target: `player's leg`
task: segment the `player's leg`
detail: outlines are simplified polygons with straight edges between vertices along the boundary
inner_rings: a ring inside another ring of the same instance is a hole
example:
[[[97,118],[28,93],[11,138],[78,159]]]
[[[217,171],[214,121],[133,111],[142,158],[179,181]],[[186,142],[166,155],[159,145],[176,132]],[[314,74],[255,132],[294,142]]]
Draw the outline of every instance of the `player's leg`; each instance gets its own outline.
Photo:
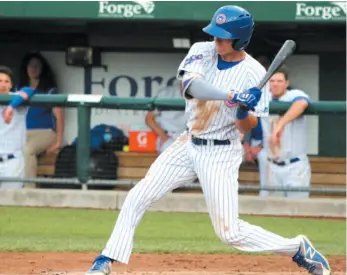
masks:
[[[269,185],[270,186],[274,188],[284,188],[284,181],[283,181],[287,175],[286,168],[282,166],[280,166],[268,160],[267,159],[268,179],[267,178]],[[285,197],[286,193],[283,191],[269,191],[269,196],[281,197]]]
[[[192,166],[186,150],[187,143],[177,140],[159,156],[151,166],[145,178],[135,185],[128,194],[124,202],[115,226],[106,246],[102,252],[102,256],[122,263],[128,263],[133,247],[133,239],[135,231],[145,212],[151,205],[155,201],[161,198],[170,191],[188,182],[196,179],[196,175],[192,168]],[[110,272],[106,265],[102,271],[104,260],[103,258],[99,262],[96,260],[93,267],[88,274],[109,274]]]
[[[196,171],[203,189],[212,223],[217,236],[225,243],[229,244],[242,251],[255,252],[270,252],[288,255],[295,258],[297,263],[307,267],[322,269],[323,264],[328,267],[327,261],[314,258],[308,259],[305,253],[313,248],[304,237],[300,236],[293,238],[286,238],[244,221],[239,218],[238,207],[238,181],[239,169],[242,159],[241,147],[236,140],[232,146],[218,146],[201,148],[201,153],[194,161]],[[320,258],[324,259],[320,253],[316,251]]]
[[[257,158],[258,162],[258,166],[260,182],[260,186],[262,187],[266,187],[267,185],[267,180],[268,176],[267,171],[267,167],[268,163],[267,158],[267,154],[266,149],[263,149],[259,151]],[[266,190],[262,190],[258,193],[261,197],[265,197],[269,195],[269,192]]]
[[[287,252],[293,255],[297,252],[301,241],[294,239],[287,239],[270,232],[239,219],[238,208],[238,184],[239,168],[242,160],[241,149],[235,140],[234,145],[226,146],[206,146],[202,150],[206,149],[195,163],[198,164],[195,168],[205,195],[207,205],[216,234],[221,240],[242,250],[258,252],[260,251],[277,252]]]
[[[25,174],[25,163],[23,155],[19,155],[12,159],[6,160],[5,160],[1,163],[2,169],[1,168],[2,171],[1,176],[3,177],[24,178]],[[8,181],[10,182],[2,182],[1,185],[2,188],[11,189],[18,189],[23,188],[24,185],[23,182],[12,182]]]
[[[175,140],[176,139],[170,138],[166,141],[163,143],[162,144],[161,139],[159,136],[157,142],[156,147],[158,152],[161,153],[171,146]]]
[[[286,169],[287,171],[287,176],[283,179],[284,183],[284,186],[290,188],[307,188],[310,186],[311,176],[311,169],[309,160],[307,156],[303,157],[301,157],[300,160],[294,163],[287,165]],[[309,198],[309,192],[285,192],[287,193],[287,197],[296,198]]]
[[[2,162],[0,162],[0,177],[4,177],[5,176],[4,171],[5,173],[4,164],[3,162]],[[0,188],[2,188],[2,183],[0,180]]]
[[[27,131],[27,141],[24,149],[26,166],[26,177],[31,178],[35,178],[37,175],[37,155],[42,153],[50,146],[56,141],[56,135],[54,131],[50,129],[46,130],[31,130]]]

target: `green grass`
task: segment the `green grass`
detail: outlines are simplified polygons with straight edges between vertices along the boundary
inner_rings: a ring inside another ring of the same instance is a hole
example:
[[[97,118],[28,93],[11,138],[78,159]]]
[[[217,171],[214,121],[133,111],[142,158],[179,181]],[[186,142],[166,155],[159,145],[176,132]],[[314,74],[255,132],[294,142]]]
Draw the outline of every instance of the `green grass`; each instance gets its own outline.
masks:
[[[97,210],[25,208],[13,207],[0,207],[0,251],[100,251],[104,246],[111,232],[118,213],[113,211]],[[167,253],[172,252],[207,253],[241,253],[229,246],[221,243],[214,234],[208,215],[203,214],[173,213],[159,213],[147,212],[135,235],[135,252],[158,252]],[[265,228],[286,237],[292,237],[302,233],[308,236],[318,249],[327,255],[346,255],[346,222],[342,220],[324,220],[245,216],[242,218],[251,223]]]

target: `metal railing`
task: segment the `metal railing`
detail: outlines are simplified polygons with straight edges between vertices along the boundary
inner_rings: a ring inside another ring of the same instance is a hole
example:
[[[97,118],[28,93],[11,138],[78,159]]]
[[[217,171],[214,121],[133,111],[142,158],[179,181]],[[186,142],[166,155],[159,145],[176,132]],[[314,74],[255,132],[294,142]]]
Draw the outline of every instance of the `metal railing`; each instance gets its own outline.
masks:
[[[137,183],[132,181],[127,182],[117,181],[91,180],[89,164],[90,160],[90,139],[91,117],[91,108],[121,109],[126,110],[152,110],[156,109],[163,110],[184,110],[185,104],[183,99],[130,98],[108,97],[98,95],[68,94],[70,95],[36,95],[32,97],[30,101],[26,105],[39,106],[62,107],[77,108],[78,124],[78,135],[76,165],[77,178],[57,179],[40,178],[28,179],[0,178],[0,181],[12,181],[33,182],[37,183],[44,182],[78,184],[83,186],[99,184],[106,185],[131,185]],[[346,114],[346,102],[336,101],[320,101],[312,102],[305,112],[306,115],[311,115],[328,114],[332,113],[337,114]],[[280,188],[253,186],[242,185],[239,189],[241,191],[257,191],[262,190],[275,191],[297,191],[326,192],[340,194],[346,192],[346,189],[340,188]],[[278,102],[270,102],[270,114],[281,114],[288,110],[290,103]],[[0,105],[7,105],[11,100],[13,95],[0,95]],[[196,188],[198,184],[187,184],[185,188]]]

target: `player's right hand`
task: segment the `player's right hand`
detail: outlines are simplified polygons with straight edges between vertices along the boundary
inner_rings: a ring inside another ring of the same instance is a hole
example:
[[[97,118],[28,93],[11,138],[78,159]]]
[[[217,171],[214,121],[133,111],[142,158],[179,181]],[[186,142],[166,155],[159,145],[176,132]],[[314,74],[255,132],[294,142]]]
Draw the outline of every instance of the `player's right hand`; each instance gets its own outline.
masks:
[[[255,87],[250,89],[249,89],[244,92],[238,93],[234,93],[233,100],[233,102],[237,103],[242,106],[246,108],[247,110],[251,110],[254,111],[256,106],[258,103],[261,97],[261,95],[262,91]]]
[[[3,118],[5,123],[7,124],[11,123],[13,116],[13,109],[14,111],[13,107],[9,106],[4,110],[3,114]]]

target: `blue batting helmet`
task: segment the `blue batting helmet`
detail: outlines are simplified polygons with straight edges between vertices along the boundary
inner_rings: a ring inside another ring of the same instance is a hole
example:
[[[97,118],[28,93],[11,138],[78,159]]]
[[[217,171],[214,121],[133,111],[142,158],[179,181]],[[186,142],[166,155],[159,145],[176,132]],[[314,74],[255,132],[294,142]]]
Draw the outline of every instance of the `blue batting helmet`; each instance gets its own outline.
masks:
[[[234,40],[233,47],[236,51],[240,51],[244,49],[249,43],[253,32],[254,26],[254,22],[251,14],[246,10],[240,7],[228,5],[220,8],[216,11],[209,25],[204,28],[203,27],[203,31],[212,36],[222,39],[229,39]]]

